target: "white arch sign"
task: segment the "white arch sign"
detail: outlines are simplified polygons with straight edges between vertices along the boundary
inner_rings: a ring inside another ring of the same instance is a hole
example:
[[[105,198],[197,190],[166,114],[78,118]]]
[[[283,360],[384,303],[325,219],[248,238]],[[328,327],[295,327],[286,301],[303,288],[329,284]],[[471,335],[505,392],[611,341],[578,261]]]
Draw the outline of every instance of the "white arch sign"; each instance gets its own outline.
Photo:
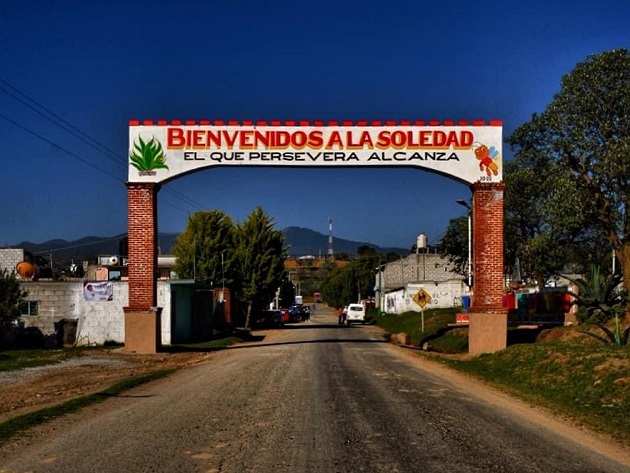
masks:
[[[450,176],[470,184],[481,182],[493,183],[502,181],[502,122],[475,122],[471,125],[446,122],[441,125],[431,121],[428,126],[401,122],[397,124],[375,122],[339,123],[277,122],[242,122],[178,122],[129,121],[129,182],[144,182],[161,183],[181,175],[212,166],[273,166],[310,167],[399,166],[416,167]]]

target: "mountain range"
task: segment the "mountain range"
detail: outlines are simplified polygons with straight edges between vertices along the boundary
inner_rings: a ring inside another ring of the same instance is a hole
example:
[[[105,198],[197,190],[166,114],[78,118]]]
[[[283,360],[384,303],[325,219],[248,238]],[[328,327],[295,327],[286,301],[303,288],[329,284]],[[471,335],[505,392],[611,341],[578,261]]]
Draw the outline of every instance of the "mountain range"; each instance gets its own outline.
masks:
[[[99,256],[114,255],[121,255],[125,254],[123,241],[127,234],[122,234],[111,237],[103,237],[89,236],[76,240],[70,241],[59,239],[50,240],[42,243],[36,243],[25,241],[10,246],[14,248],[20,248],[47,259],[51,258],[55,261],[62,262],[96,261]],[[313,230],[297,227],[285,227],[283,231],[286,244],[289,248],[288,252],[290,257],[295,258],[309,255],[317,257],[324,257],[328,251],[328,236]],[[411,249],[388,247],[382,247],[366,242],[360,242],[333,237],[333,253],[345,253],[352,257],[356,255],[359,247],[364,246],[369,246],[379,253],[385,254],[391,252],[403,255],[407,254]],[[158,237],[159,254],[170,254],[178,234],[172,233],[160,233]]]

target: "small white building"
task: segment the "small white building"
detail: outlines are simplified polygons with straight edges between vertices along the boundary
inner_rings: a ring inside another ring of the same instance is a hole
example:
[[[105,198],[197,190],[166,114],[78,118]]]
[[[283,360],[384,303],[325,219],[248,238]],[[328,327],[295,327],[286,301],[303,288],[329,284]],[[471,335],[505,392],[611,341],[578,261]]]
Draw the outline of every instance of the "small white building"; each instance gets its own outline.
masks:
[[[385,312],[399,314],[408,311],[414,311],[421,312],[421,308],[414,298],[419,293],[428,295],[424,309],[457,307],[462,305],[462,296],[468,294],[468,287],[463,276],[454,272],[454,266],[444,257],[436,253],[424,253],[418,252],[396,261],[382,265],[376,275],[375,282],[377,300],[375,305]]]
[[[86,300],[83,282],[25,281],[20,286],[29,293],[24,299],[21,320],[25,328],[32,327],[38,328],[44,335],[51,335],[55,330],[55,323],[65,319],[76,323],[76,343],[80,345],[91,344],[103,344],[107,342],[123,343],[125,339],[124,328],[124,307],[128,305],[128,282],[110,281],[112,296],[110,300]],[[166,282],[158,281],[158,306],[163,307],[161,318],[161,343],[168,346],[171,342],[171,285]]]
[[[124,307],[128,306],[129,285],[127,281],[65,281],[61,282],[47,281],[23,281],[20,286],[29,293],[23,300],[20,322],[25,328],[38,329],[45,338],[56,335],[58,324],[70,326],[73,332],[71,343],[80,345],[103,344],[107,342],[124,343],[125,339]],[[214,288],[189,280],[158,280],[157,285],[157,306],[162,308],[160,317],[161,325],[161,345],[167,345],[208,340],[214,329],[231,322],[226,314],[222,296],[224,292],[221,288]]]

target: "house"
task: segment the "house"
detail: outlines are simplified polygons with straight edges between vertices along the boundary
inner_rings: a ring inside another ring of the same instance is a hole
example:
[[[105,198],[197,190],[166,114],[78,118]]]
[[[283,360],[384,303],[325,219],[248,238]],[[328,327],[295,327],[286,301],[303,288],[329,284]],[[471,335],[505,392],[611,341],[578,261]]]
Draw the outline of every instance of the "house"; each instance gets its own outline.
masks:
[[[415,311],[419,312],[423,309],[434,308],[445,308],[462,306],[462,296],[468,295],[468,287],[463,276],[454,271],[454,267],[442,254],[417,252],[392,262],[381,265],[376,275],[375,281],[376,295],[376,306],[385,312],[398,314],[408,311]],[[430,296],[419,301],[426,305],[422,308],[417,301],[417,294],[425,294]]]

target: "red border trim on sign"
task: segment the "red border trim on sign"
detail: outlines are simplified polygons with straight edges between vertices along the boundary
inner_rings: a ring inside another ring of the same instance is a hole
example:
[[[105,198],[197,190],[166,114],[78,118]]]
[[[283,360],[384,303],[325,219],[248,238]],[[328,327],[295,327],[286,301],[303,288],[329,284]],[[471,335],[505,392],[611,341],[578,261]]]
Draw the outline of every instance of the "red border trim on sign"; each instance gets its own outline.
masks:
[[[448,126],[503,126],[502,120],[473,120],[470,122],[466,120],[458,120],[456,125],[454,120],[431,120],[427,121],[419,120],[412,121],[408,120],[388,120],[384,121],[378,120],[373,120],[370,122],[366,120],[344,120],[340,121],[336,120],[330,120],[326,122],[322,120],[285,120],[284,123],[279,120],[244,120],[240,121],[234,120],[212,120],[206,119],[198,120],[171,120],[170,122],[166,120],[144,120],[132,119],[128,122],[130,126],[183,126],[226,126],[288,126],[292,127],[299,126],[356,126],[360,127],[371,126],[379,127],[384,126],[428,126]]]

